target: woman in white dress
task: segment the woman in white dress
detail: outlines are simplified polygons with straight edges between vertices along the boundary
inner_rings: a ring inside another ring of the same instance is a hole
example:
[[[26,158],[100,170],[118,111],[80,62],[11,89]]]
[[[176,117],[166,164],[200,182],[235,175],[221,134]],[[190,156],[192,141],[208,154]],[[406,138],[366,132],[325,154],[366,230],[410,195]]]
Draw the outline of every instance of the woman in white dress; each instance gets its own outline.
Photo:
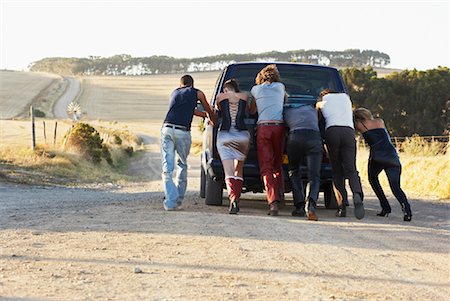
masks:
[[[246,93],[240,92],[238,82],[234,79],[230,79],[224,83],[223,92],[217,96],[215,105],[220,117],[217,139],[217,147],[222,163],[224,170],[226,184],[230,202],[229,214],[237,214],[239,211],[239,200],[243,185],[243,165],[248,153],[250,140],[250,136],[245,124],[244,120],[248,105],[248,97]]]

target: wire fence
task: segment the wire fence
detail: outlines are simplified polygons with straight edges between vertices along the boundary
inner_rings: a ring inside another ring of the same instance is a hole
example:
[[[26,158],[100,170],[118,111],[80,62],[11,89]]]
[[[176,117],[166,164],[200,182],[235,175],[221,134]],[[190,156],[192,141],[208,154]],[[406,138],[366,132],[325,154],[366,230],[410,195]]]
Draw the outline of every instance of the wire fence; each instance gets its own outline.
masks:
[[[399,152],[406,152],[414,154],[429,155],[434,155],[443,154],[447,153],[450,148],[449,139],[449,135],[435,136],[424,136],[415,135],[408,137],[390,137],[393,144]],[[370,147],[368,145],[362,137],[363,136],[358,136],[358,146],[363,149],[367,149]]]

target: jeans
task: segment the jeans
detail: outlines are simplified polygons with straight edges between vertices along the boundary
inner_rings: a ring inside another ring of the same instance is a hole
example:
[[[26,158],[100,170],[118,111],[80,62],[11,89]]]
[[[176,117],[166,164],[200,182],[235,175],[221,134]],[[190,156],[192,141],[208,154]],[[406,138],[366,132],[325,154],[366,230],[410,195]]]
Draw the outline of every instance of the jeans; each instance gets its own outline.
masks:
[[[406,196],[400,186],[401,167],[400,163],[388,165],[369,160],[368,167],[368,173],[369,181],[372,187],[380,202],[381,207],[387,212],[391,212],[391,208],[389,203],[386,197],[380,184],[378,176],[382,170],[384,170],[388,179],[389,184],[392,191],[394,195],[397,199],[401,205],[402,209],[407,213],[411,213],[411,208]]]
[[[353,194],[359,193],[362,199],[363,193],[360,178],[356,166],[356,147],[355,132],[352,128],[344,126],[331,126],[326,131],[325,136],[325,140],[329,153],[333,175],[333,182],[340,196],[336,195],[336,198],[344,203],[348,203],[347,192],[345,186],[345,178],[349,180],[350,187]]]
[[[305,195],[301,172],[301,166],[306,163],[309,188],[308,199],[310,199],[316,203],[318,198],[320,185],[320,175],[322,159],[322,139],[320,135],[320,132],[311,130],[296,130],[289,133],[287,149],[289,160],[289,176],[291,181],[294,201],[294,205],[299,208],[303,208],[305,204]]]
[[[161,128],[161,144],[162,170],[162,178],[164,185],[165,196],[164,205],[167,208],[175,208],[181,204],[186,192],[187,184],[187,157],[189,153],[191,145],[191,135],[190,131],[186,131],[165,127]],[[176,167],[177,165],[176,181],[173,180],[175,165],[175,153],[177,156]]]
[[[282,157],[284,148],[285,134],[285,127],[282,125],[272,125],[268,126],[257,126],[257,144],[258,160],[260,171],[265,187],[267,195],[268,205],[275,201],[281,201],[284,197],[284,182],[282,170]]]

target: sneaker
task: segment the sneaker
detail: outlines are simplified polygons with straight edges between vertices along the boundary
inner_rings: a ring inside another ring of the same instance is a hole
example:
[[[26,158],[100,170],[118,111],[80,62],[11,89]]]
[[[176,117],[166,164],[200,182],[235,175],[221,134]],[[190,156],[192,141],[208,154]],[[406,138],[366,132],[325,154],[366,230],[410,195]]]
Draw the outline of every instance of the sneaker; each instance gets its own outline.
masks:
[[[169,207],[165,205],[167,204],[163,204],[165,211],[175,211],[179,210],[179,207]]]
[[[278,205],[279,201],[276,201],[272,202],[269,206],[269,210],[268,215],[274,216],[278,216],[278,212],[279,210]]]
[[[354,207],[354,213],[356,218],[359,219],[363,219],[365,215],[365,211],[362,198],[360,193],[355,193],[353,197]]]
[[[235,201],[231,203],[229,209],[229,214],[237,214],[239,212],[239,208],[238,203],[239,202]]]

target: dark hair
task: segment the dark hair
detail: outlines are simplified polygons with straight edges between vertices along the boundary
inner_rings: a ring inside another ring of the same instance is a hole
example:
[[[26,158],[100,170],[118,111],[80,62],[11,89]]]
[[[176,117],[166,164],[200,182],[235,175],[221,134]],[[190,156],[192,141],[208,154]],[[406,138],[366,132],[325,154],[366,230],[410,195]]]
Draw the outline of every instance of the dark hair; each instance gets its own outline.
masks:
[[[236,92],[240,92],[239,84],[237,80],[233,78],[228,80],[224,83],[224,88],[228,88],[234,90]]]
[[[180,80],[180,84],[184,86],[193,86],[194,82],[194,78],[193,80],[192,76],[188,75],[183,75],[185,76],[182,76]]]
[[[322,101],[323,97],[328,94],[335,93],[339,93],[339,92],[332,90],[328,88],[327,88],[323,90],[319,93],[318,101]]]
[[[256,77],[255,82],[257,85],[261,84],[265,82],[271,82],[269,83],[275,82],[279,82],[281,81],[280,76],[278,69],[275,64],[272,64],[268,65],[259,72]]]

